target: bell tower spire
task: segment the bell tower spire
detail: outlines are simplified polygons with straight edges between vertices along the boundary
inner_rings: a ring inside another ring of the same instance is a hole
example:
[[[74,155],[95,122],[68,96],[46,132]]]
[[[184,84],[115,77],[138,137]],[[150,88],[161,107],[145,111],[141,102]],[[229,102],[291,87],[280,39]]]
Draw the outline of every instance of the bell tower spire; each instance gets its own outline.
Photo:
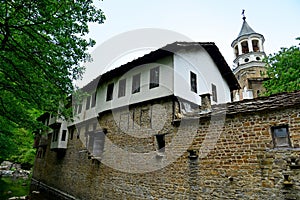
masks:
[[[262,83],[263,78],[261,72],[265,71],[265,64],[262,60],[267,55],[265,54],[263,44],[265,40],[263,35],[254,31],[249,25],[246,20],[245,11],[243,8],[242,12],[242,16],[243,21],[241,29],[236,39],[232,42],[231,47],[233,48],[234,56],[234,67],[233,72],[238,80],[242,89],[242,91],[237,92],[234,98],[236,100],[249,99],[253,98],[258,97],[260,92],[263,90]]]

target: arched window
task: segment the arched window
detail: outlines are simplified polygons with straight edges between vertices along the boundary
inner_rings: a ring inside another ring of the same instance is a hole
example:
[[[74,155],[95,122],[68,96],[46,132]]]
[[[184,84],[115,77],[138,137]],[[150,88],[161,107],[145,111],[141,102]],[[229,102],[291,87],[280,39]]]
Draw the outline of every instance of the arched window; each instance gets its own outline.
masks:
[[[242,48],[242,53],[249,53],[248,41],[247,43],[247,41],[243,41],[241,44]]]
[[[253,51],[255,52],[259,52],[259,48],[258,43],[260,41],[256,40],[252,40]]]

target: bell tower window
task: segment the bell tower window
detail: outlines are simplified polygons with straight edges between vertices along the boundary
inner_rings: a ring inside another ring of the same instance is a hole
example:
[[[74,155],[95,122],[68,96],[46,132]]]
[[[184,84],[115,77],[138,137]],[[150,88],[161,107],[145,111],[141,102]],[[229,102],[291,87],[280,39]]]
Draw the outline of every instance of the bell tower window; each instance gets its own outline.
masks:
[[[247,41],[243,41],[241,44],[242,48],[242,53],[249,53],[248,41],[247,43]]]
[[[255,52],[259,52],[258,40],[252,40],[253,51]]]

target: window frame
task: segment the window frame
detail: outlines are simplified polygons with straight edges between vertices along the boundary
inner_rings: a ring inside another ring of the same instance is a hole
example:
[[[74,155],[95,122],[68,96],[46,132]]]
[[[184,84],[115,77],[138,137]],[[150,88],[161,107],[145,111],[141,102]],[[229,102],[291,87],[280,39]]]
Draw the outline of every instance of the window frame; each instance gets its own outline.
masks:
[[[66,141],[67,135],[67,130],[62,130],[62,134],[61,141]]]
[[[123,97],[126,95],[126,79],[122,79],[119,81],[118,94],[118,98]]]
[[[106,100],[106,101],[110,101],[113,100],[113,93],[114,87],[114,83],[110,83],[107,85]]]
[[[78,106],[78,113],[76,114],[80,114],[82,111],[82,104],[81,102]]]
[[[90,109],[91,105],[90,107],[91,103],[91,96],[87,96],[86,103],[86,110]]]
[[[272,138],[273,142],[274,148],[287,148],[291,147],[291,143],[289,130],[289,126],[287,124],[283,124],[283,125],[272,126],[271,129]],[[276,132],[275,134],[276,129],[281,129],[284,128],[286,129],[286,137],[282,137],[276,136]],[[277,138],[286,138],[287,141],[285,145],[278,144],[278,142]]]
[[[139,73],[137,74],[132,77],[132,94],[139,93],[140,91],[141,77],[141,73]]]
[[[55,128],[53,129],[52,142],[57,142],[58,140],[59,133],[60,129],[59,128]]]
[[[150,78],[149,89],[153,89],[154,88],[159,87],[160,71],[160,66],[156,66],[158,67],[155,67],[151,69],[150,70]]]
[[[217,88],[215,84],[214,86],[213,82],[211,85],[212,89],[212,100],[215,102],[217,102]]]
[[[191,71],[190,72],[190,85],[191,91],[197,93],[197,74]]]
[[[92,101],[91,99],[92,103],[91,101],[91,106],[92,108],[96,106],[96,92],[93,92],[91,96]]]

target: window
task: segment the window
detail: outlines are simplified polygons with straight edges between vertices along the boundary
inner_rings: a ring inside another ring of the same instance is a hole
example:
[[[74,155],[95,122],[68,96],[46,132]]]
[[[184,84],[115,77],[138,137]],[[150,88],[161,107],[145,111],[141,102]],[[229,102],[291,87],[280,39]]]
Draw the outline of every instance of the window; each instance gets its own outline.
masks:
[[[195,92],[196,94],[197,92],[197,77],[195,73],[191,72],[190,73],[190,79],[191,91]]]
[[[101,157],[104,151],[105,139],[105,133],[103,132],[96,132],[96,133],[93,140],[93,144],[92,155],[95,157]]]
[[[65,130],[62,131],[62,136],[61,141],[65,141],[66,139],[66,135],[67,131]]]
[[[248,42],[247,41],[243,41],[241,44],[242,48],[242,53],[249,53]]]
[[[140,92],[140,80],[141,74],[138,74],[133,76],[132,85],[132,94]]]
[[[80,114],[82,110],[82,104],[79,104],[78,107],[78,114]]]
[[[96,93],[95,91],[92,95],[92,102],[91,107],[95,107],[96,103]]]
[[[252,40],[253,51],[255,52],[259,52],[258,41],[259,40]]]
[[[79,139],[80,139],[80,135],[81,127],[80,127],[77,129],[74,130],[77,131],[77,135],[76,138]]]
[[[73,138],[75,129],[74,128],[70,128],[69,131],[70,135],[69,139],[72,140]]]
[[[150,82],[149,89],[151,89],[159,86],[159,67],[156,67],[150,70]]]
[[[125,96],[126,92],[126,79],[123,79],[119,81],[119,84],[118,97],[122,97]]]
[[[74,105],[74,115],[78,114],[77,113],[78,105]]]
[[[56,128],[53,130],[52,142],[54,142],[58,140],[58,136],[59,130],[60,129]]]
[[[212,100],[215,102],[217,102],[217,89],[215,85],[213,83],[212,86]]]
[[[162,152],[161,153],[165,152],[165,135],[156,135],[156,138],[158,146],[158,152]]]
[[[112,84],[109,84],[107,88],[107,92],[106,101],[109,101],[113,99],[113,93],[114,83],[110,83]]]
[[[87,111],[90,107],[90,104],[91,96],[89,96],[87,98],[86,105],[86,109]]]
[[[89,132],[87,136],[87,147],[90,154],[94,157],[98,158],[102,156],[104,150],[105,138],[105,133],[103,132]]]
[[[271,127],[272,137],[273,137],[274,147],[290,147],[290,139],[288,131],[288,125],[283,125],[279,126]]]

